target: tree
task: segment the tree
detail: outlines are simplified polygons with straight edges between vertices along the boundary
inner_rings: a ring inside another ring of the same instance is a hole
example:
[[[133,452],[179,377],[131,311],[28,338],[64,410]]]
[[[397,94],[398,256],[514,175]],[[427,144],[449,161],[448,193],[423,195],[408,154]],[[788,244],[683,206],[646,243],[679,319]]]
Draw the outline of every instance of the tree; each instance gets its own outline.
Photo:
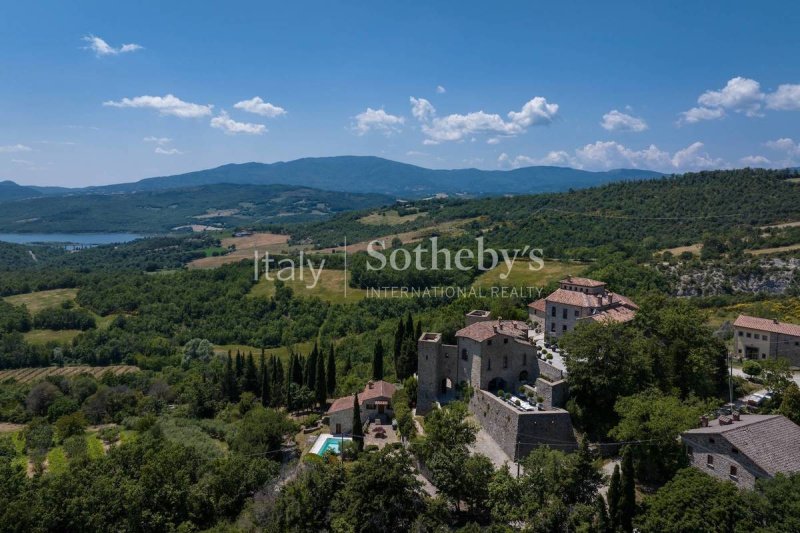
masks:
[[[330,531],[330,511],[331,505],[337,493],[341,491],[344,483],[344,473],[338,464],[322,462],[313,463],[305,470],[301,472],[295,480],[289,482],[280,492],[271,513],[269,514],[270,526],[267,530],[276,532],[291,531]]]
[[[271,375],[269,371],[270,363],[267,362],[265,357],[262,353],[260,372],[260,388],[261,402],[264,407],[269,407],[272,402],[272,389],[273,387]]]
[[[353,417],[352,426],[353,424],[352,435],[353,440],[356,444],[357,449],[360,453],[364,448],[364,440],[363,425],[361,420],[360,407],[357,392],[354,396]]]
[[[317,361],[319,357],[319,353],[317,344],[315,343],[311,353],[306,361],[306,385],[309,389],[314,390],[316,386],[316,377]]]
[[[593,503],[597,497],[598,491],[603,482],[603,477],[594,464],[594,457],[589,447],[588,438],[584,437],[581,441],[577,453],[570,456],[573,462],[572,468],[567,480],[567,487],[568,501],[573,504],[577,503],[588,504]]]
[[[384,352],[382,342],[379,338],[374,347],[372,363],[372,379],[377,380],[382,380],[384,376],[383,364]]]
[[[798,387],[796,383],[792,382],[784,391],[782,401],[779,409],[780,413],[790,419],[796,424],[800,424],[800,387]]]
[[[333,343],[331,343],[328,353],[327,360],[326,376],[327,380],[327,393],[333,396],[336,392],[337,383],[336,368],[334,348]]]
[[[615,405],[615,410],[619,416],[620,421],[608,434],[617,441],[645,441],[645,445],[631,445],[630,451],[634,461],[637,479],[650,483],[662,483],[668,480],[681,468],[687,466],[686,454],[679,439],[680,434],[684,431],[695,427],[700,416],[711,409],[713,405],[693,399],[682,401],[674,396],[665,395],[656,389],[649,389],[644,392],[631,396],[620,398]]]
[[[324,407],[327,401],[327,381],[325,373],[325,359],[320,353],[316,358],[315,387],[315,400],[320,407]]]
[[[785,390],[792,381],[792,375],[789,360],[784,358],[778,359],[767,359],[762,361],[763,378],[765,387],[770,391],[774,392],[778,397],[782,396]]]
[[[762,370],[761,365],[757,361],[748,359],[744,362],[742,366],[742,370],[744,373],[752,378],[758,376]]]
[[[258,374],[252,353],[251,351],[247,356],[245,362],[244,379],[242,388],[246,391],[254,394],[258,393]]]
[[[626,446],[623,452],[622,459],[620,486],[619,515],[619,523],[622,530],[626,533],[631,533],[633,530],[633,519],[636,512],[635,489],[635,478],[633,460],[633,455],[630,447]]]
[[[83,435],[88,423],[82,412],[79,411],[74,413],[62,416],[55,423],[56,435],[59,440],[63,441],[69,437]]]
[[[608,509],[610,529],[611,532],[616,532],[620,524],[620,514],[619,510],[620,506],[621,488],[621,478],[619,465],[615,464],[611,478],[607,495],[608,503]]]
[[[284,436],[292,431],[292,424],[284,414],[272,409],[256,406],[248,411],[243,418],[231,442],[231,449],[236,452],[249,455],[256,454],[265,454],[272,453],[280,449]]]
[[[29,412],[35,416],[42,416],[46,415],[49,407],[58,397],[63,396],[58,387],[47,381],[42,381],[32,387],[25,400],[25,404]]]
[[[425,510],[425,502],[420,483],[416,477],[410,456],[406,450],[387,446],[380,451],[363,455],[358,461],[354,462],[343,488],[335,495],[332,507],[331,530],[361,533],[380,531],[410,531],[415,520]]]
[[[213,350],[213,346],[207,339],[193,338],[184,345],[183,352],[183,357],[182,361],[184,366],[188,365],[193,361],[199,361],[205,363],[209,362],[214,354]]]
[[[757,527],[741,493],[732,483],[719,481],[694,468],[687,468],[680,471],[674,478],[645,500],[643,513],[637,522],[638,530],[649,532],[678,533],[688,532],[705,533],[744,531],[755,531]]]
[[[229,402],[237,402],[239,399],[239,390],[231,355],[229,352],[226,362],[222,384],[223,388],[223,393]]]

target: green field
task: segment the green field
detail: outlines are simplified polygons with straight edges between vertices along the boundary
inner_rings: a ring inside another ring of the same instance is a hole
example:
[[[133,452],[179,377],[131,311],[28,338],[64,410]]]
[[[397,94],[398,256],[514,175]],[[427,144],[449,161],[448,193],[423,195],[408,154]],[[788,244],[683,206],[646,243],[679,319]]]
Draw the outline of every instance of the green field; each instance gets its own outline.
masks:
[[[60,305],[64,302],[74,300],[77,295],[78,289],[55,289],[53,290],[41,291],[11,296],[4,298],[7,302],[18,306],[25,305],[32,314],[42,310]]]
[[[306,287],[314,281],[306,271],[306,280],[287,281],[286,285],[292,289],[296,295],[310,297],[315,296],[332,303],[354,303],[366,297],[366,290],[347,287],[347,294],[345,298],[345,272],[341,270],[323,270],[315,288]],[[261,297],[268,298],[274,295],[275,290],[274,282],[262,278],[253,288],[250,294],[253,297]]]
[[[428,214],[424,212],[408,214],[409,215],[400,215],[397,210],[389,210],[384,212],[373,213],[358,220],[360,223],[370,225],[386,225],[391,226],[400,225],[404,223],[413,221]]]
[[[544,268],[534,271],[529,269],[529,261],[516,261],[508,276],[504,279],[500,277],[508,273],[508,268],[503,264],[479,276],[473,284],[474,288],[481,287],[485,289],[492,287],[543,287],[549,283],[558,281],[569,275],[579,275],[586,270],[586,265],[580,263],[564,262],[552,260],[544,260]]]
[[[45,330],[35,329],[23,334],[26,341],[32,344],[45,344],[49,342],[68,343],[72,341],[82,331],[78,330]]]
[[[257,361],[260,356],[262,348],[244,345],[214,345],[214,351],[219,355],[226,355],[230,351],[233,355],[238,351],[244,354],[252,352]],[[290,348],[281,346],[283,347],[271,348],[265,349],[265,356],[270,356],[275,355],[285,362],[289,359]],[[309,354],[313,348],[314,341],[306,341],[308,342],[297,343],[293,347],[294,353]]]

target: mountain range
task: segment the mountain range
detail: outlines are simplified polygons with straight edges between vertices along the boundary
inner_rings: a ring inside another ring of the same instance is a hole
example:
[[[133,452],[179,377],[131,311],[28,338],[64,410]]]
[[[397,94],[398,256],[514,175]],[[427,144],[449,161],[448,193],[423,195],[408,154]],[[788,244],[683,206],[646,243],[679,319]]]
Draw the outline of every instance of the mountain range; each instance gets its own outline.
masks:
[[[622,169],[594,172],[565,167],[543,166],[524,167],[512,170],[482,170],[473,168],[445,170],[430,169],[371,156],[335,156],[337,157],[304,158],[286,162],[229,164],[214,168],[175,175],[147,178],[136,182],[71,189],[52,187],[22,186],[10,181],[0,182],[0,201],[12,201],[43,196],[86,194],[114,194],[186,188],[224,183],[250,185],[288,185],[343,192],[376,193],[402,198],[418,198],[440,193],[478,196],[508,194],[524,194],[565,191],[570,189],[591,187],[615,181],[654,178],[663,174],[650,170]]]

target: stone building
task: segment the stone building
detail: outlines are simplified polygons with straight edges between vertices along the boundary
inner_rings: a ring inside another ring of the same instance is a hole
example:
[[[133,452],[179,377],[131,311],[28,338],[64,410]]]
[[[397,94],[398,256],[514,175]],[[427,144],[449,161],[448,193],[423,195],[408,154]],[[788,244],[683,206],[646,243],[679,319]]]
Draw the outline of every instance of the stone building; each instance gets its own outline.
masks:
[[[559,288],[546,297],[531,303],[528,307],[530,320],[543,325],[544,334],[550,338],[556,338],[573,329],[580,320],[608,320],[622,322],[631,320],[639,307],[627,297],[608,291],[605,282],[584,278],[570,276],[560,281]]]
[[[775,320],[759,318],[746,315],[739,315],[733,324],[734,330],[734,355],[743,359],[766,359],[785,358],[789,360],[791,365],[796,367],[800,366],[800,325],[781,322]]]
[[[733,416],[723,416],[713,420],[701,416],[700,427],[684,432],[681,437],[686,447],[692,466],[722,480],[730,481],[743,488],[753,489],[757,479],[774,477],[778,473],[788,474],[800,471],[800,427],[781,415],[740,415],[735,412]]]
[[[536,346],[529,340],[529,327],[524,321],[493,319],[488,311],[476,310],[466,314],[466,326],[455,333],[456,345],[445,344],[440,333],[424,332],[418,341],[418,373],[417,414],[426,414],[439,405],[455,399],[458,388],[471,390],[470,409],[480,423],[510,457],[516,458],[526,455],[534,446],[547,442],[555,447],[574,448],[576,444],[569,413],[560,408],[566,396],[566,384],[562,379],[561,371],[539,359]],[[535,394],[542,397],[543,411],[527,402],[525,392],[535,390]],[[498,397],[498,393],[519,394],[510,401]]]
[[[396,388],[393,384],[383,381],[370,381],[362,392],[358,394],[360,413],[362,424],[369,420],[379,419],[384,423],[391,421],[393,417],[392,398]],[[336,434],[352,434],[353,423],[354,395],[336,399],[327,411],[331,433]]]

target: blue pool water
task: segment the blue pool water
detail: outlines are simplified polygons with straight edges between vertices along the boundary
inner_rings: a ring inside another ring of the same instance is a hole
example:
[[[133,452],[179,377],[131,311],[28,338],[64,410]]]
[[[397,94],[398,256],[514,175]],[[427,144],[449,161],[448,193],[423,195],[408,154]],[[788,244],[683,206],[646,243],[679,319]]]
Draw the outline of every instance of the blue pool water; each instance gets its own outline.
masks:
[[[328,437],[325,441],[320,449],[317,453],[318,455],[323,456],[327,453],[330,452],[338,455],[340,453],[340,449],[341,439],[334,437]]]

